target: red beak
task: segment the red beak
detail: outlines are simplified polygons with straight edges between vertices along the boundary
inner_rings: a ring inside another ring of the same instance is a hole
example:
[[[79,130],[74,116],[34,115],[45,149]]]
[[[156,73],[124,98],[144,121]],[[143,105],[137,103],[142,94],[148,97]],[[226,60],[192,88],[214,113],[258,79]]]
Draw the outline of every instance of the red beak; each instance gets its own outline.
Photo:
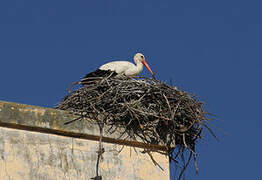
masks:
[[[142,61],[142,62],[144,66],[149,70],[147,71],[151,71],[150,72],[154,77],[154,74],[152,70],[151,70],[149,66],[145,60]]]

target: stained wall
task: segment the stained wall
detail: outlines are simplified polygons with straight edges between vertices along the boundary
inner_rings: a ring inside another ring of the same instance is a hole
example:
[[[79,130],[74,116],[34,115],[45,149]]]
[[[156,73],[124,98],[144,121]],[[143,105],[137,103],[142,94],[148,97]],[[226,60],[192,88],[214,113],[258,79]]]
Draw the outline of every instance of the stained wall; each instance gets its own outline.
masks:
[[[65,126],[64,123],[75,117],[66,112],[47,108],[0,101],[0,180],[19,179],[37,179],[41,180],[62,179],[69,179],[67,180],[79,179],[88,180],[96,177],[97,163],[100,132],[98,126],[91,120],[82,121]],[[148,154],[141,153],[147,145],[144,145],[140,142],[124,142],[124,140],[118,142],[118,134],[108,134],[104,131],[102,141],[102,145],[105,150],[99,163],[98,170],[99,175],[104,180],[130,180],[162,180],[169,179],[169,165],[168,158],[164,155],[153,153],[153,157],[163,169],[163,170],[153,164],[151,159]],[[162,148],[157,146],[151,146],[154,148]]]

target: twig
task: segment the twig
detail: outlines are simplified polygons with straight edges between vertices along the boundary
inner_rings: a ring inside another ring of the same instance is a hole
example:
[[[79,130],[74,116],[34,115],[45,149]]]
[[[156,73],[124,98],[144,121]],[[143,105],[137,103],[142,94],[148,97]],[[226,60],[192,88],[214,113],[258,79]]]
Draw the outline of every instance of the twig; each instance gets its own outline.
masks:
[[[83,117],[81,116],[79,117],[69,121],[65,122],[64,125],[67,125],[73,122],[80,120],[82,120]]]
[[[99,124],[101,123],[98,123],[100,131],[99,146],[99,148],[97,152],[98,156],[96,166],[96,174],[97,178],[99,175],[99,171],[98,173],[99,169],[99,166],[100,158],[102,158],[102,154],[106,151],[105,150],[102,145],[103,130],[103,125],[104,127],[103,123]]]
[[[67,88],[68,93],[72,93],[71,92],[72,87],[78,84],[81,84],[81,82],[79,81],[75,82],[74,82],[69,86],[68,90]]]
[[[179,178],[178,176],[178,180],[180,180],[182,176],[183,174],[184,176],[185,171],[189,164],[192,157],[192,153],[191,151],[187,162],[184,166],[181,172],[180,173]],[[182,155],[182,157],[183,157],[183,156]]]
[[[163,172],[164,170],[157,162],[153,157],[151,153],[149,152],[146,153],[150,156],[150,157],[155,166],[158,166]]]

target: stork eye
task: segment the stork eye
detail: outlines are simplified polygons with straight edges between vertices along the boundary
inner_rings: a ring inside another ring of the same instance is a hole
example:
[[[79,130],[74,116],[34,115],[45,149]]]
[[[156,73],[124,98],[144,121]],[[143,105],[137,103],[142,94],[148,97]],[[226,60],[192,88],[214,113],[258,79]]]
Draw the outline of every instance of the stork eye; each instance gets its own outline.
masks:
[[[144,56],[141,56],[142,59],[144,59]]]

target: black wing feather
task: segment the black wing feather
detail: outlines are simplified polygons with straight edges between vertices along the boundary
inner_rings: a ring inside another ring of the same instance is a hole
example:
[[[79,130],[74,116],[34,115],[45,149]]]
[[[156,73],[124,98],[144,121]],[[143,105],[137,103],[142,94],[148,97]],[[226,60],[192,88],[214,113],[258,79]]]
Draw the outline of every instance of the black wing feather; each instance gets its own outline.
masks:
[[[89,82],[89,81],[92,80],[87,78],[102,77],[106,77],[111,75],[111,77],[116,76],[117,74],[116,72],[109,70],[105,70],[97,69],[97,70],[92,72],[88,74],[81,80],[81,84],[85,84]]]

